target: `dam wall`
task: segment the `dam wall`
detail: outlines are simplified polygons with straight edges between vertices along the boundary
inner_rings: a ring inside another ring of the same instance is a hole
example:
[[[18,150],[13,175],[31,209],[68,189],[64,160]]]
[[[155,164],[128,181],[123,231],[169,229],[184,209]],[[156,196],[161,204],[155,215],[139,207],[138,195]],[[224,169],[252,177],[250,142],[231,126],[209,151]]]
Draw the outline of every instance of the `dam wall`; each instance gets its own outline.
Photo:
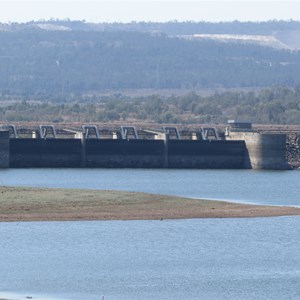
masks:
[[[246,150],[244,141],[232,141],[229,143],[225,141],[202,141],[180,140],[169,140],[167,143],[162,140],[92,140],[86,140],[86,167],[98,167],[137,168],[242,168],[244,157]]]
[[[246,154],[244,168],[260,169],[283,170],[289,169],[286,157],[286,134],[272,134],[252,132],[232,132],[225,138],[228,140],[244,140],[245,142],[248,154]]]
[[[196,141],[188,140],[183,141],[181,140],[170,140],[168,147],[168,168],[185,168],[230,169],[236,169],[243,168],[246,149],[244,141],[232,141],[229,144],[228,141],[220,140],[201,141],[197,140]]]
[[[0,131],[0,168],[8,168],[9,166],[9,132],[7,131]]]
[[[54,134],[51,138],[9,137],[9,131],[0,131],[0,168],[78,168],[82,167],[93,168],[158,168],[233,169],[269,169],[276,170],[289,169],[286,157],[286,134],[274,134],[260,133],[249,130],[243,130],[239,129],[229,131],[225,140],[217,139],[178,139],[170,138],[169,134],[164,134],[164,139],[115,138],[87,138],[85,134],[81,133],[72,138],[56,138]]]
[[[244,141],[226,141],[220,140],[212,141],[172,140],[135,140],[113,139],[48,139],[16,138],[10,140],[10,144],[9,167],[14,168],[65,167],[76,168],[82,167],[95,168],[216,168],[220,169],[229,168],[243,168],[246,149]]]
[[[18,139],[10,139],[10,151],[9,166],[12,168],[23,168],[54,167],[52,168],[61,167],[63,168],[68,167],[81,167],[81,141],[78,139],[44,139],[22,138]]]
[[[90,139],[86,141],[86,167],[93,168],[164,168],[164,141],[160,140],[134,140],[112,139]]]

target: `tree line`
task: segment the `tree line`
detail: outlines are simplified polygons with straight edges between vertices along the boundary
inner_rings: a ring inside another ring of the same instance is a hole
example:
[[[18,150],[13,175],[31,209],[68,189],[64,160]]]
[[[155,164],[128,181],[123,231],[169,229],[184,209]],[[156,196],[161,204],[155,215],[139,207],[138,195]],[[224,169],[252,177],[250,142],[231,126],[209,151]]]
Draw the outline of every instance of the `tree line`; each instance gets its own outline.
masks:
[[[69,123],[73,122],[90,123],[112,122],[121,121],[125,123],[136,122],[140,123],[147,122],[170,124],[195,124],[214,123],[225,124],[230,119],[245,121],[251,121],[258,124],[300,124],[300,86],[293,88],[284,87],[268,89],[263,89],[257,92],[233,92],[215,93],[209,96],[201,96],[193,92],[187,94],[183,96],[176,96],[162,97],[155,95],[144,97],[126,97],[118,96],[83,98],[79,101],[61,102],[18,101],[13,103],[9,102],[0,107],[0,122],[34,121],[38,122]]]

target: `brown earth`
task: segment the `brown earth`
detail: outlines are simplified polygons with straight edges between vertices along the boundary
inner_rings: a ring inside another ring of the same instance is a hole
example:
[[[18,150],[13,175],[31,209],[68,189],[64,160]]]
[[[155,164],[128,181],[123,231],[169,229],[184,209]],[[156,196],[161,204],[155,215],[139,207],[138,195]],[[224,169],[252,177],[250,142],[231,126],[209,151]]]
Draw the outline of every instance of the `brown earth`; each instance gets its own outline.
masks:
[[[288,215],[300,215],[300,208],[271,206],[246,205],[219,201],[199,200],[169,196],[129,192],[117,191],[78,190],[56,189],[16,188],[14,187],[0,187],[0,221],[56,221],[79,220],[138,220],[151,219],[155,220],[166,219],[209,218],[259,217],[283,216]]]

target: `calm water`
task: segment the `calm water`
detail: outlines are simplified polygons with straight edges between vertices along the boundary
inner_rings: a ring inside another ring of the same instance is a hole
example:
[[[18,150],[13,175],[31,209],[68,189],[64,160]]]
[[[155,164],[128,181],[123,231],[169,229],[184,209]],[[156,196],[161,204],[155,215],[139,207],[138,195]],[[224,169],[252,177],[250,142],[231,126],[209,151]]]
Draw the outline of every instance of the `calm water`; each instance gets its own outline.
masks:
[[[294,217],[243,219],[211,219],[175,221],[123,221],[89,222],[1,223],[0,228],[1,245],[0,250],[0,291],[13,291],[25,295],[46,294],[57,298],[99,300],[104,295],[106,300],[124,299],[128,300],[143,299],[231,299],[300,299],[300,218]]]
[[[79,188],[134,191],[185,196],[195,198],[218,199],[252,203],[282,205],[300,206],[300,171],[262,171],[240,170],[169,170],[141,169],[57,169],[10,169],[8,170],[0,170],[0,185],[10,185],[44,187]]]
[[[0,296],[13,292],[20,295],[12,298],[23,299],[27,296],[32,296],[36,299],[68,299],[101,300],[104,295],[106,300],[167,299],[210,299],[214,300],[253,299],[300,299],[300,217],[279,217],[275,218],[233,219],[217,219],[146,221],[64,222],[0,223]],[[299,193],[300,172],[292,171],[287,172],[198,170],[84,170],[51,169],[29,170],[0,170],[0,185],[7,185],[104,189],[114,189],[178,195],[199,198],[224,199],[245,202],[300,206]]]

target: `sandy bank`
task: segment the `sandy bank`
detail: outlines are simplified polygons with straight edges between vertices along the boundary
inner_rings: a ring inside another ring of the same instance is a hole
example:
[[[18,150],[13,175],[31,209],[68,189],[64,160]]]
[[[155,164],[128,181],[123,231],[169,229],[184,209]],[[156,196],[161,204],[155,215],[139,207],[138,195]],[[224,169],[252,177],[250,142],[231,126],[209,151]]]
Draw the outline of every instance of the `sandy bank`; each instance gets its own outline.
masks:
[[[168,219],[205,218],[261,217],[296,215],[300,215],[300,208],[269,206],[248,205],[224,202],[220,201],[198,200],[169,196],[119,191],[107,191],[85,190],[21,188],[11,187],[0,187],[0,221],[54,221],[77,220],[125,220]]]

